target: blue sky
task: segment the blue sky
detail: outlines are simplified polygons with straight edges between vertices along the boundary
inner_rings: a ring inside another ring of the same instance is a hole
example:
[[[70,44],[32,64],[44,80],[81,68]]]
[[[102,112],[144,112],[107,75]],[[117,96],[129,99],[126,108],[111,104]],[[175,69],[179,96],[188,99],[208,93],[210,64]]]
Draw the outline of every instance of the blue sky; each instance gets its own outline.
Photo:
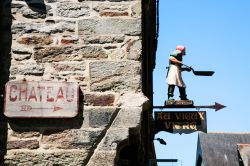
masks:
[[[250,65],[250,0],[187,0],[159,0],[159,14],[160,22],[158,44],[156,62],[156,67],[154,71],[154,106],[162,106],[167,97],[167,86],[165,78],[166,74],[166,67],[168,63],[169,54],[174,50],[176,45],[180,44],[186,46],[186,55],[183,60],[184,63],[191,66],[196,70],[211,70],[216,72],[212,77],[200,77],[188,72],[183,72],[183,77],[187,87],[188,98],[194,101],[194,105],[212,105],[217,102],[227,106],[227,107],[217,112],[211,109],[201,109],[201,111],[207,111],[207,126],[208,132],[250,132],[249,128],[250,124],[250,110],[248,106],[250,102],[250,81],[249,77]],[[165,132],[159,132],[154,138],[162,138],[169,144],[162,145],[155,141],[157,158],[174,158],[182,161],[178,163],[159,163],[159,166],[175,165],[191,166],[195,165],[195,161],[197,144],[198,133],[188,134],[173,134]],[[178,99],[178,89],[176,89],[174,98]],[[179,109],[179,111],[185,111],[185,109]],[[188,110],[195,111],[195,109],[189,109]]]

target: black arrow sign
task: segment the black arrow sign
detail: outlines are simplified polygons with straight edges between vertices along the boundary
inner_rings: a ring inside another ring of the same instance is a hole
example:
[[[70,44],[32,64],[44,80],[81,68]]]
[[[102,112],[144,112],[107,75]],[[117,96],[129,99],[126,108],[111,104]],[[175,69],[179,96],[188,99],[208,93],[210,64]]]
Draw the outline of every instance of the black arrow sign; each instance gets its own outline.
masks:
[[[196,108],[198,110],[201,108],[206,108],[215,109],[215,111],[217,111],[226,107],[226,106],[223,105],[216,102],[215,103],[214,105],[204,106],[195,106],[191,105],[193,106],[188,105],[188,106],[183,105],[179,106],[170,106],[172,107],[164,106],[153,106],[154,109],[159,109],[174,108]]]
[[[197,109],[204,108],[216,109],[214,110],[217,111],[226,107],[226,106],[223,105],[216,102],[215,103],[214,105],[206,106],[193,106]]]

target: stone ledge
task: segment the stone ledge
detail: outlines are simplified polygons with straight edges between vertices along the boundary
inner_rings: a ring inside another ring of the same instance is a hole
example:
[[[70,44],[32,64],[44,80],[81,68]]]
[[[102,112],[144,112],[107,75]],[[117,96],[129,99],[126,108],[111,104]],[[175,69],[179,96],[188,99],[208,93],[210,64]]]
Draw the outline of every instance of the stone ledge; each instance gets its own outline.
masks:
[[[8,150],[13,149],[37,149],[39,148],[39,144],[38,140],[32,139],[34,140],[18,140],[8,141],[7,144],[7,148]]]
[[[115,95],[113,94],[98,94],[94,93],[96,94],[85,94],[84,97],[84,101],[86,105],[99,106],[113,106],[115,101]]]
[[[149,105],[149,101],[148,98],[141,93],[127,92],[129,93],[125,93],[119,98],[118,102],[118,106],[121,107],[144,107],[142,108],[147,109]]]
[[[124,96],[120,98],[120,103],[121,109],[118,113],[110,127],[107,131],[105,135],[95,150],[94,154],[91,157],[87,165],[90,166],[99,165],[97,166],[115,165],[116,158],[118,146],[122,143],[128,143],[129,139],[130,129],[134,129],[135,134],[139,134],[140,130],[141,123],[142,117],[142,111],[149,109],[148,105],[149,103],[148,99],[141,93],[128,93],[123,95]]]
[[[88,164],[86,165],[89,166],[110,166],[115,165],[115,161],[114,158],[116,158],[116,152],[115,150],[113,151],[99,151],[95,153],[92,157],[92,158]]]
[[[45,165],[50,166],[54,165],[67,166],[72,166],[83,165],[86,158],[88,154],[88,151],[80,150],[56,150],[44,151],[38,150],[40,151],[29,150],[23,151],[25,150],[9,150],[5,156],[5,158],[4,165],[8,165],[33,166],[41,166],[45,164]]]

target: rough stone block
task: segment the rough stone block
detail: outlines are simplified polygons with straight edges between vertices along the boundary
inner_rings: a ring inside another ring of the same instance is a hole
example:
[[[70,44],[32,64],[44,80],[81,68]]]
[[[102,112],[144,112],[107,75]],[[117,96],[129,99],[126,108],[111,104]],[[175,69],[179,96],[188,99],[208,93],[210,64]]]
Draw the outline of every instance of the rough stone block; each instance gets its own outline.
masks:
[[[85,76],[86,66],[87,65],[83,62],[59,62],[57,63],[52,63],[51,66],[52,67],[51,71],[52,73],[50,74],[54,76],[69,77],[76,76],[81,77]]]
[[[61,41],[62,46],[63,45],[76,44],[77,44],[78,40],[79,39],[73,38],[62,38]]]
[[[111,118],[115,112],[117,110],[114,108],[108,107],[110,108],[85,108],[84,114],[83,112],[84,122],[83,127],[101,128],[103,128],[107,126],[110,122]]]
[[[33,3],[29,1],[28,4],[29,5],[25,5],[20,3],[12,3],[11,6],[12,10],[12,14],[22,14],[23,17],[32,19],[45,18],[48,13],[51,13],[51,7],[42,3]]]
[[[142,16],[142,15],[141,11],[142,13],[141,9],[142,11],[141,2],[138,2],[134,4],[131,8],[132,11],[131,16],[135,18],[141,18]]]
[[[108,35],[94,36],[88,35],[90,36],[82,36],[82,40],[84,40],[84,43],[89,44],[106,44],[108,43],[113,44],[122,43],[124,41],[125,37],[124,35]]]
[[[88,151],[82,150],[73,150],[55,151],[57,150],[51,151],[39,151],[41,152],[35,151],[26,151],[10,150],[5,157],[4,165],[9,166],[7,165],[27,166],[44,166],[44,165],[49,166],[53,166],[57,165],[60,166],[77,166],[84,165],[84,163],[88,155]]]
[[[20,61],[30,59],[32,54],[32,50],[28,49],[29,48],[18,46],[20,47],[16,46],[13,46],[12,49],[12,56],[16,61]]]
[[[87,166],[109,166],[116,165],[115,162],[116,155],[116,151],[97,151],[99,152],[95,152],[88,163]]]
[[[141,20],[139,19],[122,19],[115,18],[111,19],[99,19],[101,20],[93,19],[84,19],[79,21],[79,35],[95,35],[116,34],[135,35],[140,35],[142,30],[141,29]]]
[[[141,68],[140,63],[133,62],[129,61],[100,61],[98,62],[91,62],[89,66],[90,66],[90,89],[94,91],[117,91],[115,92],[121,91],[136,91],[140,89],[141,79],[140,72]]]
[[[126,51],[127,53],[127,59],[132,60],[140,60],[142,53],[142,41],[140,40],[129,40],[127,43]]]
[[[117,103],[118,103],[117,105],[121,107],[141,107],[146,106],[145,104],[149,105],[150,104],[148,98],[143,95],[143,93],[138,93],[129,92],[122,94],[118,101]]]
[[[12,34],[17,34],[21,35],[22,34],[39,33],[45,33],[49,34],[62,33],[66,31],[71,32],[75,32],[75,22],[73,21],[60,21],[52,24],[36,23],[18,22],[13,22],[11,29]]]
[[[102,130],[79,130],[76,129],[72,130],[67,130],[60,132],[51,132],[49,131],[43,135],[41,142],[41,146],[45,149],[57,148],[60,149],[89,149],[94,145],[96,140],[100,134],[101,134]]]
[[[52,65],[56,72],[65,71],[82,71],[82,72],[86,70],[86,63],[84,62],[60,62],[56,63],[52,63]]]
[[[112,106],[114,105],[115,97],[113,94],[85,94],[84,96],[84,100],[86,105],[99,106]]]
[[[110,11],[114,11],[121,12],[128,11],[130,6],[129,5],[129,4],[113,3],[99,3],[93,7],[94,10],[98,12]]]
[[[35,50],[34,55],[34,59],[38,62],[50,62],[69,61],[81,61],[85,59],[104,59],[108,57],[108,56],[104,50],[99,46],[88,46],[76,47],[66,46],[64,47],[36,47]]]
[[[31,54],[12,54],[12,56],[16,61],[20,61],[30,59],[31,58]]]
[[[66,17],[71,18],[76,18],[85,16],[89,16],[90,14],[89,10],[90,10],[88,5],[87,5],[83,3],[74,3],[70,2],[72,3],[59,3],[57,7],[57,12],[58,16]]]
[[[40,132],[23,132],[19,131],[21,132],[13,131],[10,136],[20,138],[26,138],[39,137],[40,136]]]
[[[115,17],[128,16],[129,15],[128,12],[110,12],[106,11],[104,12],[100,12],[100,16],[105,17]]]
[[[105,136],[102,140],[98,146],[98,150],[103,151],[110,151],[117,150],[118,144],[127,139],[128,139],[129,135],[129,129],[127,128],[112,128],[108,130]]]
[[[7,144],[7,148],[8,150],[13,149],[37,149],[39,148],[39,144],[38,140],[15,140],[11,141],[8,141]]]
[[[114,121],[112,124],[112,127],[115,128],[134,128],[139,126],[141,122],[141,120],[142,108],[138,107],[129,107],[127,108],[122,108],[119,112]]]
[[[44,66],[40,64],[32,63],[28,62],[30,63],[20,63],[16,65],[12,65],[10,68],[10,71],[11,75],[32,75],[39,76],[43,75],[44,71]]]
[[[22,36],[16,41],[21,44],[32,45],[49,45],[53,43],[53,40],[51,36],[33,35],[25,35],[27,36]]]
[[[12,47],[12,52],[15,54],[32,54],[32,50],[28,48],[24,47],[19,46],[21,45],[15,46],[17,45],[13,46]]]
[[[111,51],[108,53],[110,58],[113,60],[120,60],[124,59],[125,55],[125,50],[121,49],[117,48],[119,49],[116,49],[112,47],[111,48],[109,47],[104,49],[112,49],[108,51]]]
[[[94,8],[93,6],[93,9],[98,12],[100,16],[109,17],[116,17],[129,16],[129,8],[130,8],[129,4],[113,3],[101,3],[97,4]]]

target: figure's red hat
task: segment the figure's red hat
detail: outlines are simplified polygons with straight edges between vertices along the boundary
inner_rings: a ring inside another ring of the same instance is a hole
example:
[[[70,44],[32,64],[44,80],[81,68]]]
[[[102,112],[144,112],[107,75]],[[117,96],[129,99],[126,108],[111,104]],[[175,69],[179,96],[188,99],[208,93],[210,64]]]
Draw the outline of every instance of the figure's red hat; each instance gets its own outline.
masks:
[[[184,51],[185,50],[185,46],[179,45],[177,45],[176,48],[176,50]]]

